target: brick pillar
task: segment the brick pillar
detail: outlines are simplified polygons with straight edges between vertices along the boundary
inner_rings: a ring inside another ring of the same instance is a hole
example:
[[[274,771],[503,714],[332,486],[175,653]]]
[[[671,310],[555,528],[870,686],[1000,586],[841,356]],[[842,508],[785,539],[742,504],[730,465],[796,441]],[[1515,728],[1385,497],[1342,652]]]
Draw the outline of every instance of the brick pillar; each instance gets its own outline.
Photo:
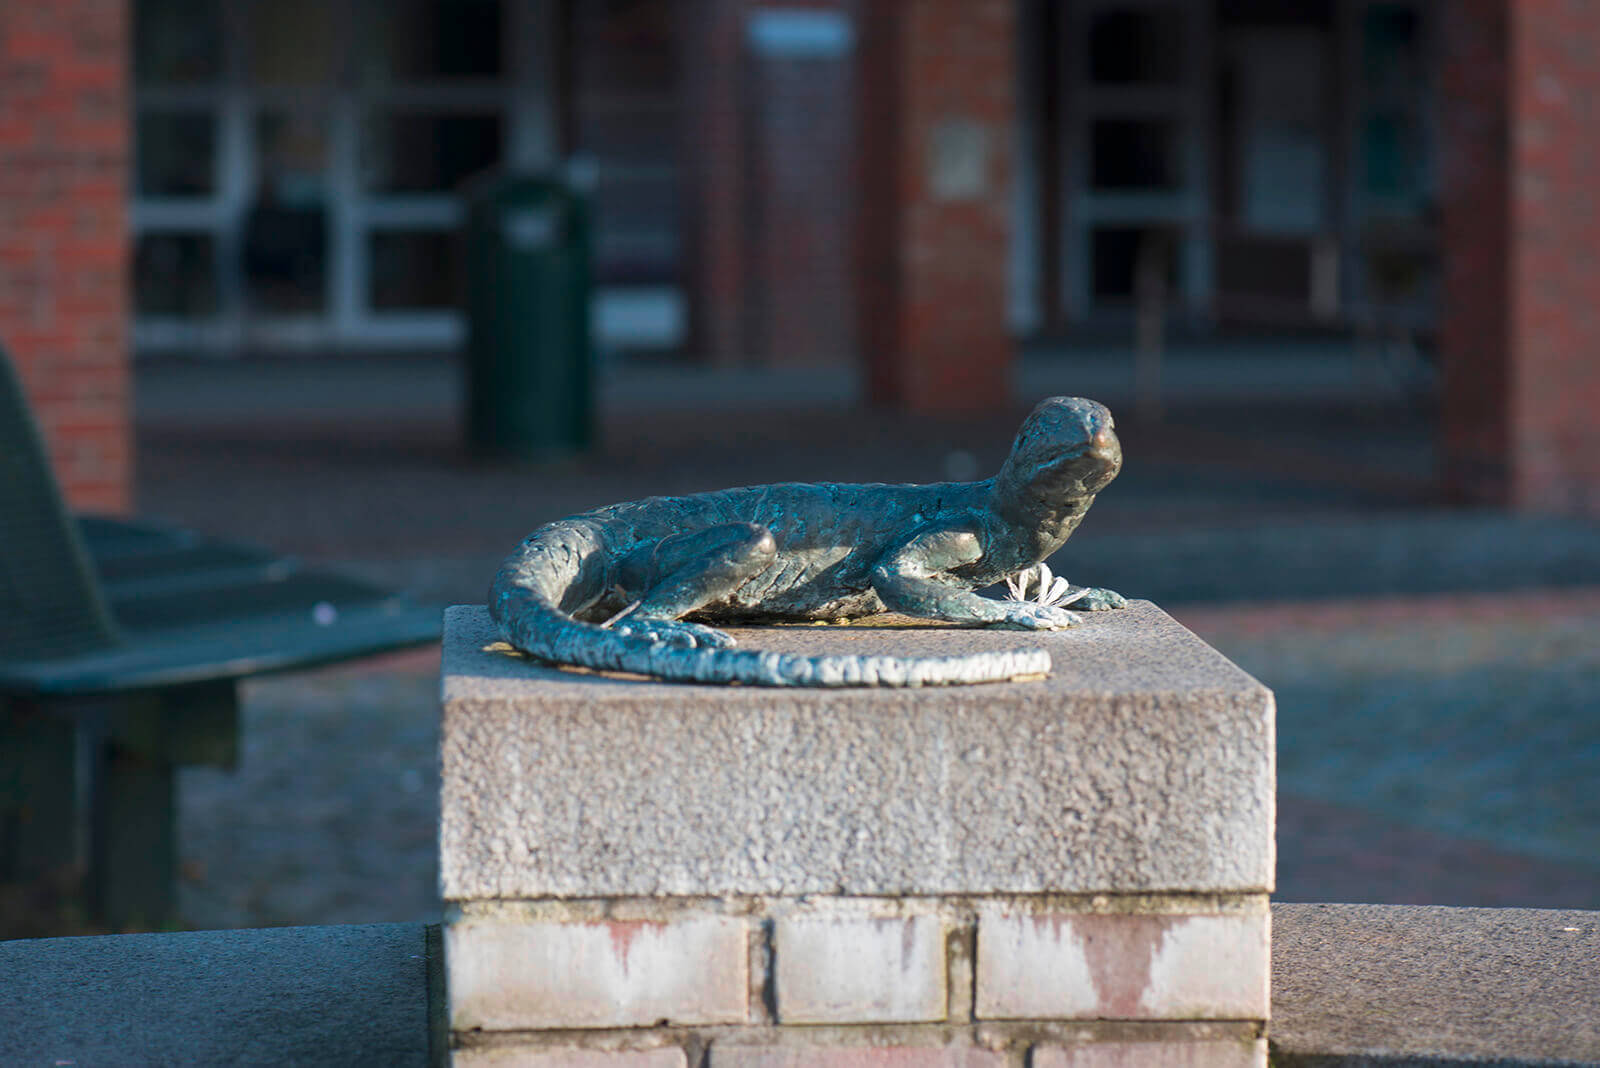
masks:
[[[126,171],[130,153],[128,101],[128,14],[125,0],[52,0],[48,3],[0,2],[0,339],[16,362],[70,503],[76,508],[124,512],[130,504],[129,394],[126,326],[127,310]]]
[[[1442,389],[1441,440],[1445,485],[1459,500],[1534,511],[1600,515],[1600,254],[1600,71],[1592,60],[1600,51],[1600,12],[1589,5],[1486,0],[1464,0],[1437,7],[1442,23],[1441,115],[1444,152],[1441,191],[1445,300],[1441,331]]]
[[[690,354],[714,365],[733,365],[745,361],[750,347],[747,301],[744,168],[747,96],[743,89],[743,41],[746,0],[683,0],[678,10],[684,73],[682,184],[684,211],[685,272]]]
[[[853,63],[849,20],[836,3],[813,2],[803,6],[792,2],[780,8],[752,11],[744,86],[752,104],[747,139],[751,283],[746,297],[754,313],[751,354],[764,365],[848,365],[855,360],[851,234]]]
[[[858,135],[858,309],[868,394],[873,403],[918,412],[993,410],[1008,406],[1012,347],[1007,321],[1011,137],[1014,118],[1014,0],[859,0]]]

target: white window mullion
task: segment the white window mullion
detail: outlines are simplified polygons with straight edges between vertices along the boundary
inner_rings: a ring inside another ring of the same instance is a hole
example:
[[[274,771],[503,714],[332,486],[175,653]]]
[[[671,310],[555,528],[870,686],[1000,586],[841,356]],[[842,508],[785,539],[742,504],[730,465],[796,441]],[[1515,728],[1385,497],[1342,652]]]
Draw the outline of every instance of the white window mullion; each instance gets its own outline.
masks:
[[[219,316],[222,333],[235,344],[245,341],[247,315],[243,260],[244,219],[254,193],[254,143],[245,58],[248,35],[247,12],[239,5],[225,5],[223,12],[223,84],[217,117],[217,199],[220,211],[215,237]]]
[[[1097,226],[1172,226],[1181,263],[1179,299],[1187,311],[1201,318],[1211,314],[1213,282],[1213,244],[1210,228],[1210,138],[1214,122],[1212,94],[1214,17],[1210,7],[1173,0],[1079,0],[1068,7],[1061,39],[1053,46],[1068,50],[1062,73],[1064,102],[1061,137],[1067,151],[1061,175],[1064,218],[1060,238],[1064,252],[1062,292],[1068,316],[1078,322],[1096,313],[1094,235]],[[1169,14],[1184,19],[1182,71],[1176,84],[1097,85],[1091,79],[1087,44],[1094,15],[1134,11]],[[1169,120],[1173,125],[1182,186],[1171,189],[1096,189],[1093,185],[1093,128],[1098,120],[1142,120]]]
[[[1189,30],[1186,54],[1185,86],[1191,105],[1184,111],[1186,147],[1186,194],[1192,206],[1192,220],[1183,235],[1182,297],[1192,317],[1201,322],[1210,321],[1214,307],[1214,242],[1210,225],[1214,95],[1212,88],[1215,68],[1214,45],[1216,15],[1210,5],[1193,5],[1188,8]]]
[[[219,316],[237,340],[243,340],[247,317],[243,256],[244,222],[253,193],[254,147],[251,126],[251,111],[245,91],[235,86],[225,88],[218,123],[218,210],[215,233],[218,280]]]
[[[1091,118],[1084,102],[1090,87],[1086,65],[1088,51],[1081,43],[1087,41],[1091,12],[1084,3],[1069,4],[1067,15],[1059,22],[1066,32],[1053,46],[1068,51],[1061,66],[1065,105],[1061,110],[1065,159],[1061,171],[1061,201],[1065,207],[1062,238],[1065,248],[1061,283],[1066,313],[1070,321],[1081,323],[1093,308],[1093,259],[1091,253],[1091,220],[1085,216],[1090,193],[1089,150],[1089,129]]]
[[[327,211],[328,229],[326,314],[330,335],[343,342],[356,336],[366,316],[369,269],[364,211],[367,201],[361,178],[361,139],[364,102],[357,84],[359,65],[356,50],[362,16],[371,13],[360,10],[361,0],[341,0],[335,22],[340,39],[338,76],[328,110]]]
[[[329,202],[331,241],[329,270],[330,290],[330,311],[336,333],[342,336],[356,331],[364,318],[369,267],[366,249],[367,228],[364,213],[366,196],[361,186],[359,170],[360,104],[358,97],[346,88],[336,94],[330,111]]]
[[[448,194],[419,194],[366,199],[361,215],[363,223],[370,229],[452,230],[460,226],[464,218],[464,205],[460,197]]]

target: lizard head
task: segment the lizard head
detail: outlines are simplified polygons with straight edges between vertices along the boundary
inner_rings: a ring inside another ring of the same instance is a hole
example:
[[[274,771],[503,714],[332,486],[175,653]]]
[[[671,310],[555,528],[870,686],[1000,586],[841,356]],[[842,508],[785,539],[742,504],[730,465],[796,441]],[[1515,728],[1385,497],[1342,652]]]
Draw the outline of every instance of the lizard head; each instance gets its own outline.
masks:
[[[1110,412],[1100,403],[1085,398],[1053,397],[1040,402],[1023,422],[998,480],[1003,492],[1051,504],[1093,496],[1106,486],[1122,468],[1122,453]]]

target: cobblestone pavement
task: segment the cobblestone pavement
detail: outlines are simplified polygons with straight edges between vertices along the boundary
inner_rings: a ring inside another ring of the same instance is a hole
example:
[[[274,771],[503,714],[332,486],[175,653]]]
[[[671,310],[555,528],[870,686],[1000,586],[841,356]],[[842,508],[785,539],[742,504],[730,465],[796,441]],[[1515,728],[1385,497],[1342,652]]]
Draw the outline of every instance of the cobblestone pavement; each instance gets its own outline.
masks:
[[[1278,703],[1279,891],[1280,900],[1600,908],[1600,677],[1600,588],[1557,593],[1445,596],[1285,606],[1178,609],[1177,617],[1274,689]]]
[[[180,911],[186,926],[204,928],[409,921],[437,918],[438,704],[437,652],[419,666],[416,658],[379,660],[360,667],[250,681],[243,688],[241,761],[234,772],[192,767],[179,773]]]

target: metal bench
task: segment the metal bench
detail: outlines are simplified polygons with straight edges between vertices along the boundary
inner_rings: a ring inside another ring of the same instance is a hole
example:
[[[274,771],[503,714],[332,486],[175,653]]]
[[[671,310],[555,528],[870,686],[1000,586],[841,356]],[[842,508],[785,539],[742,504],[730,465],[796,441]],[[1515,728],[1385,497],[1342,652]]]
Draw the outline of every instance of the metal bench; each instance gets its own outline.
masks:
[[[24,882],[82,871],[89,914],[110,929],[164,926],[174,921],[176,767],[189,764],[235,765],[238,751],[237,681],[248,676],[299,669],[439,640],[442,611],[346,576],[305,568],[296,559],[158,524],[71,515],[64,502],[16,374],[0,348],[0,882]]]

